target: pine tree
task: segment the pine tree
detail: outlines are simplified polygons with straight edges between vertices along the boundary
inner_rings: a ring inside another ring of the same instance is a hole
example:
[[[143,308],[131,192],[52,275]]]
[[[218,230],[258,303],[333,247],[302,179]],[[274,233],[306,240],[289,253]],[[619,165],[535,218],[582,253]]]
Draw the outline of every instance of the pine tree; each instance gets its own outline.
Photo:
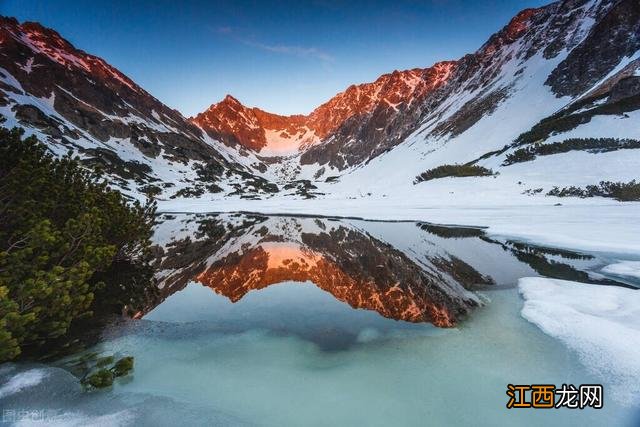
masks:
[[[23,131],[0,129],[0,361],[16,357],[23,351],[35,351],[67,333],[73,322],[95,314],[118,311],[133,304],[139,304],[152,287],[152,274],[147,258],[156,204],[128,203],[122,194],[109,188],[106,182],[83,168],[70,154],[56,160],[35,137],[22,138]],[[125,277],[123,271],[132,274]]]

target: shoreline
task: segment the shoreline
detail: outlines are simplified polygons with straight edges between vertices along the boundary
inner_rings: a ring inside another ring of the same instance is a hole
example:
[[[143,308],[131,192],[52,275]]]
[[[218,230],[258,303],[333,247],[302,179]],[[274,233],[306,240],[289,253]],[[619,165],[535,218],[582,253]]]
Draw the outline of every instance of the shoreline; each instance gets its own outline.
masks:
[[[575,203],[558,206],[552,204],[542,205],[527,205],[425,206],[395,203],[391,200],[354,200],[319,199],[313,200],[226,200],[214,201],[194,200],[159,202],[157,214],[210,214],[233,213],[331,218],[381,222],[424,222],[444,226],[478,228],[483,229],[489,236],[505,238],[546,247],[591,253],[607,254],[612,257],[620,256],[630,260],[640,259],[640,203],[607,203],[597,204]]]

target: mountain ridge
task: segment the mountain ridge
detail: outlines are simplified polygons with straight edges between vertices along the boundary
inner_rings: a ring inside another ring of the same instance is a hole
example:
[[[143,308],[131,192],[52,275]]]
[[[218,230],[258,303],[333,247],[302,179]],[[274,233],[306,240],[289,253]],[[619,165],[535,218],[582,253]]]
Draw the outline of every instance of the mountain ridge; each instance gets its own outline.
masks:
[[[0,116],[5,126],[18,126],[40,137],[56,155],[73,150],[87,166],[105,168],[113,185],[135,198],[152,195],[163,201],[197,199],[294,197],[298,198],[384,198],[390,195],[412,199],[433,195],[445,200],[462,197],[473,201],[479,187],[500,198],[530,203],[555,187],[592,185],[604,180],[629,181],[637,177],[632,166],[637,152],[628,141],[640,135],[636,119],[640,104],[640,6],[635,0],[565,0],[521,11],[474,52],[453,61],[443,61],[432,66],[388,73],[369,83],[352,85],[306,115],[282,116],[244,105],[230,95],[201,113],[188,119],[161,103],[105,61],[74,48],[55,31],[9,18],[0,19]],[[587,151],[576,149],[515,163],[505,159],[528,144],[559,144],[575,138],[627,141],[618,147]],[[493,177],[438,180],[413,185],[416,175],[444,164],[474,164],[494,171]]]
[[[29,134],[37,134],[55,154],[62,155],[71,150],[80,157],[83,164],[104,170],[112,183],[133,198],[143,194],[191,195],[203,192],[206,185],[210,191],[228,193],[242,191],[243,187],[264,186],[264,179],[254,176],[250,168],[224,155],[217,147],[217,142],[206,139],[199,128],[188,121],[177,111],[166,106],[104,60],[77,49],[56,32],[37,23],[26,22],[21,24],[14,18],[0,17],[0,108],[3,125],[23,127]]]
[[[429,91],[434,90],[446,82],[448,76],[455,65],[455,61],[443,61],[425,69],[417,68],[383,74],[373,82],[350,85],[347,89],[337,94],[317,107],[310,114],[281,115],[268,112],[257,107],[248,107],[229,94],[220,102],[212,104],[207,110],[190,118],[191,122],[199,126],[213,138],[219,139],[231,146],[239,145],[257,152],[262,155],[290,155],[323,141],[344,126],[346,121],[371,113],[377,109],[392,109],[397,112],[399,104],[409,104],[420,101]],[[282,141],[283,137],[290,140],[288,144]],[[283,146],[279,151],[277,145]]]

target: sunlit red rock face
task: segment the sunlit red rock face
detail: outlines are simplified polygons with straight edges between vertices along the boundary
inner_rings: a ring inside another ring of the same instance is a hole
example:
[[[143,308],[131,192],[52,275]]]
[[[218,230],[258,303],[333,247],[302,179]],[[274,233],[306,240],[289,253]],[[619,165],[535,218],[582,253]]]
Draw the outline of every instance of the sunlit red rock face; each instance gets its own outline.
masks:
[[[306,118],[300,115],[285,116],[269,113],[258,108],[250,108],[243,105],[231,95],[227,95],[221,102],[214,104],[207,110],[190,120],[202,128],[211,136],[233,146],[237,145],[256,151],[264,150],[264,154],[278,155],[285,154],[292,150],[296,150],[300,145],[317,140],[312,131],[305,126]]]
[[[271,242],[258,245],[242,253],[232,253],[215,263],[194,279],[212,288],[216,293],[226,296],[233,302],[237,302],[249,292],[287,281],[310,282],[330,293],[337,299],[346,303],[355,308],[373,310],[388,318],[413,322],[429,322],[440,327],[450,327],[455,325],[457,307],[448,306],[446,298],[438,292],[434,292],[425,279],[418,271],[399,264],[394,268],[389,268],[389,259],[381,254],[372,254],[372,262],[383,262],[375,268],[368,270],[356,265],[341,265],[321,253],[298,244],[278,242]]]
[[[381,76],[375,82],[353,85],[318,107],[308,115],[280,116],[255,108],[246,107],[230,95],[191,120],[213,137],[222,140],[229,145],[247,148],[266,156],[302,153],[300,160],[301,164],[327,164],[340,170],[369,160],[397,145],[412,131],[421,117],[447,98],[447,90],[437,91],[454,79],[466,81],[482,76],[482,82],[488,82],[499,72],[499,68],[483,70],[486,66],[501,62],[494,58],[505,46],[515,42],[527,31],[532,19],[543,9],[526,9],[513,18],[509,24],[491,37],[479,51],[458,61],[444,61],[427,68],[392,72]],[[473,124],[477,118],[473,118],[468,125]]]
[[[141,95],[148,95],[142,89],[126,76],[100,58],[77,49],[55,31],[35,22],[26,22],[20,25],[14,18],[1,18],[0,23],[0,42],[5,50],[9,50],[13,47],[17,52],[20,48],[25,55],[31,54],[21,69],[27,73],[38,72],[47,65],[41,60],[45,58],[65,67],[70,72],[78,67],[112,89],[117,90],[130,90]],[[47,90],[46,83],[42,85],[34,85],[33,89]],[[31,52],[27,51],[23,46],[30,48]],[[41,58],[33,56],[41,54]],[[49,95],[50,91],[42,94]]]
[[[426,95],[444,85],[455,67],[456,62],[449,61],[436,64],[431,68],[397,71],[381,76],[374,82],[351,86],[314,110],[310,115],[282,116],[266,112],[257,108],[246,107],[230,95],[204,112],[190,119],[212,136],[222,140],[229,145],[237,145],[259,152],[263,155],[276,155],[291,154],[321,142],[338,133],[349,133],[349,121],[370,122],[371,126],[382,128],[390,124],[395,116],[423,100]]]

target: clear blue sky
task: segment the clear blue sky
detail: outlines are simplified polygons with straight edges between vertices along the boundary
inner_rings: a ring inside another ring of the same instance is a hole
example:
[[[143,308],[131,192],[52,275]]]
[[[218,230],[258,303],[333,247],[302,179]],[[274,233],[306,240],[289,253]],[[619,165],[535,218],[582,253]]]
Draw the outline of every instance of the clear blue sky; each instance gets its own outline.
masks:
[[[248,105],[283,114],[306,113],[352,84],[375,80],[379,75],[393,70],[428,66],[437,61],[457,58],[474,51],[521,9],[549,3],[541,0],[439,0],[374,2],[357,0],[333,1],[324,0],[308,1],[188,1],[142,0],[136,1],[0,0],[0,14],[38,22],[55,29],[77,47],[103,58],[123,72],[160,100],[188,116],[203,110],[229,93]]]

